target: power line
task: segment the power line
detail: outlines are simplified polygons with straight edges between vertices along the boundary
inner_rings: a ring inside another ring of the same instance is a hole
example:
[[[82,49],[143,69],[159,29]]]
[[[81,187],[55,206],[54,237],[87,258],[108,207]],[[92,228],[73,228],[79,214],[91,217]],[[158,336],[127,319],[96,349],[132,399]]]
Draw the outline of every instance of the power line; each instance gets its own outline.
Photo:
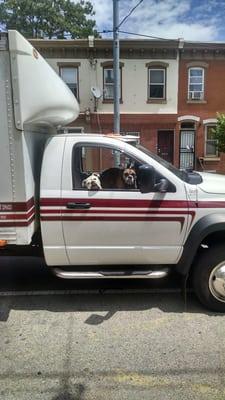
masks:
[[[164,41],[173,41],[177,42],[179,40],[177,39],[171,39],[163,38],[151,35],[141,34],[119,30],[120,33],[142,37],[150,38],[152,39],[156,39]],[[100,34],[107,33],[111,33],[114,31],[112,30],[104,30],[100,32],[97,32]]]
[[[136,4],[137,5],[133,7],[130,11],[123,19],[119,24],[117,28],[119,29],[119,28],[129,17],[135,10],[143,1],[144,0],[141,0]]]
[[[171,39],[154,36],[153,35],[139,34],[134,32],[130,32],[119,30],[120,33],[124,33],[124,34],[136,36],[140,37],[144,37],[152,39],[161,40],[167,42],[165,41],[176,42],[176,44],[179,40],[179,38],[175,39]],[[217,42],[212,41],[206,42],[193,41],[185,40],[184,43],[190,44],[197,45],[200,47],[204,47],[210,45],[225,45],[225,42],[221,41]],[[98,32],[99,34],[106,33],[111,33],[114,31],[110,30],[104,30],[100,32]]]
[[[140,34],[132,32],[123,31],[119,30],[120,34],[121,33],[137,36],[150,38],[155,39],[166,41],[176,41],[177,43],[178,39],[169,39],[158,37],[151,35]]]

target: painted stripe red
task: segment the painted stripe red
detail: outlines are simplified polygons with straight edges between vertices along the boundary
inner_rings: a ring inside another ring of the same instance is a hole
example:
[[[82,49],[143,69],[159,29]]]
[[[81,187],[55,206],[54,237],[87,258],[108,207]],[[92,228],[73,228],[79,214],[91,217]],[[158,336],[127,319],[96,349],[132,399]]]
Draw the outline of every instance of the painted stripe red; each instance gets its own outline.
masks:
[[[10,212],[14,211],[15,212],[25,212],[30,210],[34,205],[34,197],[32,197],[26,202],[0,202],[0,213]]]
[[[75,217],[77,216],[63,216],[60,220],[67,221],[83,221],[81,222],[88,221],[175,221],[182,222],[184,221],[184,217],[149,217],[147,218],[143,216],[143,217],[136,217],[111,216],[89,216],[84,218],[81,216]],[[43,221],[59,221],[59,218],[60,217],[54,216],[45,216],[40,218]]]
[[[91,210],[74,210],[54,209],[56,210],[50,209],[44,209],[46,210],[41,210],[41,216],[47,214],[58,214],[58,218],[59,217],[63,214],[67,214],[71,215],[78,214],[88,215],[93,214],[133,214],[150,215],[148,214],[155,215],[189,215],[193,216],[195,215],[195,211],[187,210],[174,211],[168,210],[170,211],[162,210],[134,210],[136,209],[130,210],[117,210],[105,209],[97,210],[99,209]]]
[[[62,199],[56,198],[42,198],[40,202],[40,207],[55,206],[61,207],[66,206],[68,202],[86,202],[90,203],[92,207],[99,207],[128,208],[136,207],[143,208],[186,208],[190,207],[192,208],[196,208],[195,202],[190,202],[183,200],[145,200],[123,199],[103,199],[81,198],[66,198]]]
[[[81,198],[62,198],[64,199],[56,198],[42,198],[40,202],[40,207],[45,207],[49,206],[60,207],[66,206],[67,202],[86,202],[90,203],[92,207],[96,207],[104,208],[102,207],[125,208],[130,208],[134,207],[145,208],[225,208],[225,201],[200,201],[198,202],[182,200],[150,200],[118,199],[103,199]]]
[[[9,220],[14,220],[12,219],[19,220],[26,220],[30,219],[30,217],[34,215],[34,206],[28,213],[22,214],[14,214],[16,213],[10,214],[0,214],[0,221]]]
[[[197,203],[197,207],[200,208],[225,208],[225,201],[200,201]]]
[[[25,221],[20,221],[22,222],[18,221],[14,222],[13,221],[9,222],[4,222],[0,221],[0,227],[25,227],[29,226],[34,220],[35,216],[34,214],[29,220]]]

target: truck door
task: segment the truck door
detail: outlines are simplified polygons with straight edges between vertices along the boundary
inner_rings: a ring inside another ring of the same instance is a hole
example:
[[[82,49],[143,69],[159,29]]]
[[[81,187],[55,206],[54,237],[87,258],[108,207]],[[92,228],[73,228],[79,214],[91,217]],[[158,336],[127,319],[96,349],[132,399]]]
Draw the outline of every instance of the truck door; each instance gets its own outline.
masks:
[[[140,162],[115,146],[101,144],[93,139],[86,139],[81,143],[72,137],[68,137],[65,149],[62,179],[61,214],[64,238],[69,264],[74,265],[87,265],[146,264],[175,263],[181,251],[188,220],[188,215],[185,200],[178,205],[177,198],[182,199],[186,198],[184,187],[182,194],[172,190],[165,193],[152,193],[142,194],[138,188],[131,189],[127,188],[111,188],[100,190],[88,190],[82,187],[82,181],[93,172],[100,173],[113,167],[122,168],[132,164],[135,168]]]

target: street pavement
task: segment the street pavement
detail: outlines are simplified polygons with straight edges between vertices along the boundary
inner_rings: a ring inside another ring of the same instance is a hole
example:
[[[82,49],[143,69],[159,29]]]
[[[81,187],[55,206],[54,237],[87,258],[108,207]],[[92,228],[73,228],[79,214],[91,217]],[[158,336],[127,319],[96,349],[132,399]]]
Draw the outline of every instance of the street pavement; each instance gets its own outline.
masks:
[[[190,290],[185,304],[178,287],[178,281],[168,281],[163,284],[143,281],[96,281],[75,282],[60,281],[52,276],[42,261],[33,259],[13,261],[7,258],[1,265],[0,278],[0,400],[92,400],[126,399],[133,400],[152,399],[163,400],[172,399],[221,400],[225,398],[225,316],[209,312],[200,305]]]

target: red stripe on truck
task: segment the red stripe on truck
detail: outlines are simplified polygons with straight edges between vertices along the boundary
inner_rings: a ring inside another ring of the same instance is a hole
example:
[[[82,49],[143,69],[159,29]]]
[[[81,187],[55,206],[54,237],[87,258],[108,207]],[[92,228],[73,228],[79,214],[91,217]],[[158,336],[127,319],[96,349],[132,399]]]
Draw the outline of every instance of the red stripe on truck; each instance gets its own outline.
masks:
[[[0,226],[1,228],[8,227],[26,227],[30,225],[34,220],[35,218],[35,214],[34,199],[32,196],[32,198],[25,202],[1,202],[0,205]]]
[[[148,208],[186,208],[190,207],[192,208],[196,208],[195,202],[189,202],[185,200],[144,200],[122,199],[102,199],[80,198],[62,198],[64,199],[56,198],[42,198],[40,201],[40,206],[43,207],[52,206],[56,206],[60,207],[65,206],[69,202],[86,202],[90,203],[92,207],[110,207],[114,208],[118,207],[125,208],[131,207]]]
[[[30,210],[34,205],[34,196],[27,201],[25,202],[0,202],[0,213],[11,212],[25,212]]]
[[[2,222],[0,219],[0,227],[26,227],[30,225],[33,221],[35,217],[35,215],[33,215],[29,220],[25,221],[18,221]]]

